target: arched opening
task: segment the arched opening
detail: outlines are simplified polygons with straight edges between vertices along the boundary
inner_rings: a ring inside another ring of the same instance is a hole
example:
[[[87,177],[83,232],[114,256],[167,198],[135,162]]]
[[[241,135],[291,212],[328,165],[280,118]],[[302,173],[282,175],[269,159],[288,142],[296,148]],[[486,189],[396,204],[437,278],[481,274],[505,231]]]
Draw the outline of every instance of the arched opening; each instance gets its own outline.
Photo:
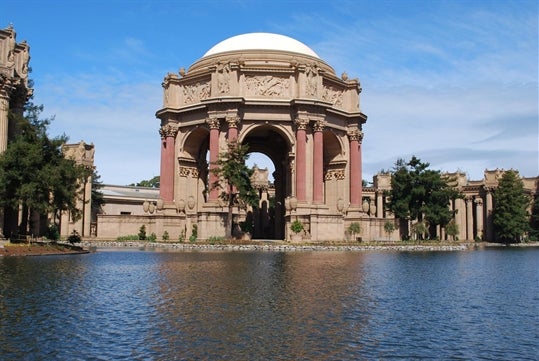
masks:
[[[291,191],[291,180],[287,171],[289,164],[288,156],[290,149],[290,145],[285,136],[280,129],[269,125],[263,125],[247,130],[240,140],[244,144],[249,145],[249,165],[258,165],[260,175],[264,175],[264,168],[267,168],[267,178],[269,182],[264,186],[262,176],[260,184],[254,184],[258,187],[261,200],[259,208],[251,214],[253,225],[253,238],[260,239],[285,239],[285,217],[284,199]]]

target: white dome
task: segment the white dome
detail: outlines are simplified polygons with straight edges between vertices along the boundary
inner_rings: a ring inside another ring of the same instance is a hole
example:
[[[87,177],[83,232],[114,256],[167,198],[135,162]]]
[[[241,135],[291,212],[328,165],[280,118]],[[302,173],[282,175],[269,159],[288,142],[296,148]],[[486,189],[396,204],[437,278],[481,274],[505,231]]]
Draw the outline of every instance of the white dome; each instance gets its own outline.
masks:
[[[283,35],[268,33],[247,33],[229,38],[217,44],[205,53],[203,57],[225,52],[247,50],[274,50],[298,53],[311,56],[320,59],[318,55],[310,48],[304,44],[292,38]]]

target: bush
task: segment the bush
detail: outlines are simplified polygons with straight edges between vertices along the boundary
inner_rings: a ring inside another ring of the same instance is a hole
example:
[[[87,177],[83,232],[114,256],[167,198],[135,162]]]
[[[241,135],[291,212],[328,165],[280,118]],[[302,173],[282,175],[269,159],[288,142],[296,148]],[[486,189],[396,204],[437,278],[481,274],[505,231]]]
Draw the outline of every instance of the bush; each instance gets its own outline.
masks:
[[[81,236],[79,234],[76,230],[73,230],[73,231],[69,237],[67,239],[68,242],[72,244],[76,243],[80,243],[82,240]]]
[[[152,232],[147,239],[149,240],[147,241],[154,242],[155,242],[157,238],[156,234]]]
[[[302,222],[296,219],[296,220],[292,222],[290,228],[292,231],[293,232],[297,234],[304,230],[304,227]]]
[[[118,236],[116,239],[116,241],[138,241],[139,239],[139,235],[127,235],[125,236]]]
[[[46,238],[53,241],[58,241],[60,238],[60,234],[58,228],[56,224],[51,224],[48,228],[46,234]]]
[[[348,230],[351,234],[359,234],[361,231],[361,227],[359,223],[360,222],[354,222],[349,225]]]
[[[146,238],[146,229],[145,225],[143,225],[139,228],[138,239],[141,240],[145,240]]]
[[[193,224],[192,227],[192,232],[190,238],[189,236],[189,241],[191,242],[195,242],[197,240],[198,234],[198,228],[197,224]]]
[[[165,241],[169,240],[169,235],[168,231],[165,230],[162,236],[162,240]]]

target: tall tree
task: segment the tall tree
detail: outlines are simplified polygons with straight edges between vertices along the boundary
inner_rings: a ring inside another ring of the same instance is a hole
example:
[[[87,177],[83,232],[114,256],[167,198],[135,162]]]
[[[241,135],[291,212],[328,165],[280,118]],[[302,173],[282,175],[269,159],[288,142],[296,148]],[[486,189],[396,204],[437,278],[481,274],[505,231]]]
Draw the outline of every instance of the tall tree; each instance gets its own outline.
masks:
[[[155,176],[149,180],[143,180],[135,184],[133,183],[129,185],[131,186],[149,187],[154,188],[159,188],[160,184],[160,176]]]
[[[450,200],[454,199],[460,196],[458,190],[450,185],[451,180],[443,176],[439,171],[428,169],[430,163],[424,163],[418,158],[414,156],[407,162],[402,159],[398,159],[392,172],[390,198],[388,204],[388,208],[400,221],[401,227],[406,225],[408,220],[416,221],[419,224],[427,223],[429,228],[429,237],[435,236],[436,225],[445,226],[453,219],[454,213],[448,207]],[[404,235],[401,231],[401,237],[409,236],[406,229]]]
[[[228,210],[226,228],[226,238],[232,237],[233,217],[233,208],[235,205],[242,206],[250,205],[255,207],[258,203],[258,194],[251,184],[251,178],[253,171],[245,163],[248,158],[248,146],[233,141],[228,143],[228,150],[219,154],[216,167],[211,170],[219,179],[210,187],[213,189],[220,189],[219,197],[226,202],[228,206]]]
[[[46,130],[52,119],[38,119],[43,107],[28,102],[25,107],[25,117],[10,114],[11,123],[14,127],[14,132],[5,152],[0,155],[0,206],[4,207],[6,215],[6,220],[4,224],[4,234],[8,236],[15,234],[27,234],[29,215],[34,211],[41,214],[51,213],[57,215],[62,211],[70,211],[76,220],[80,215],[80,211],[77,207],[77,197],[80,193],[80,182],[88,176],[88,171],[84,166],[76,164],[73,160],[64,158],[61,148],[68,138],[64,135],[50,139]],[[19,209],[22,209],[22,216],[18,225],[16,216]]]
[[[536,192],[533,202],[531,215],[530,220],[530,238],[535,241],[539,241],[539,192]]]
[[[513,170],[509,170],[504,173],[499,181],[498,186],[493,195],[494,203],[492,218],[493,225],[497,241],[505,243],[516,243],[521,241],[524,234],[529,231],[529,220],[527,210],[529,200],[524,191],[524,184],[517,172]]]

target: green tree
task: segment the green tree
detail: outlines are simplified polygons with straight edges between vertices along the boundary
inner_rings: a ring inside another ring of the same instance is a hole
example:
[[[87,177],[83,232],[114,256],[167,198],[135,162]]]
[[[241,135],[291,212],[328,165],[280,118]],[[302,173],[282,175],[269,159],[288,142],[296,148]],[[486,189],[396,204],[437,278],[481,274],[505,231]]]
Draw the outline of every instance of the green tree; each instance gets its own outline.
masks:
[[[27,233],[31,212],[36,212],[40,214],[53,214],[55,220],[59,218],[60,212],[67,211],[71,213],[73,219],[79,219],[82,213],[77,207],[77,201],[81,195],[80,186],[88,176],[89,171],[86,167],[76,164],[73,160],[65,158],[62,151],[62,146],[67,140],[67,136],[63,135],[55,138],[50,138],[47,133],[47,128],[52,119],[38,119],[44,106],[36,106],[29,101],[25,107],[25,115],[22,117],[9,113],[10,120],[13,125],[13,132],[5,152],[0,155],[0,206],[4,208],[5,213],[4,234],[8,236]],[[22,211],[22,216],[18,227],[17,225],[19,207]]]
[[[258,202],[258,194],[251,184],[250,178],[253,172],[245,163],[248,158],[248,146],[232,141],[228,143],[228,150],[219,154],[216,167],[211,170],[219,179],[210,188],[220,190],[219,197],[228,204],[228,210],[226,228],[226,237],[230,239],[232,235],[233,219],[233,207],[236,205],[245,207],[246,205],[257,206]]]
[[[460,196],[459,191],[450,185],[453,180],[442,176],[440,171],[428,169],[430,163],[424,163],[418,158],[414,156],[407,162],[402,159],[398,159],[392,172],[390,197],[387,208],[401,221],[401,237],[406,238],[408,234],[407,225],[409,220],[416,221],[417,224],[428,224],[428,232],[430,237],[435,235],[436,225],[446,226],[451,220],[454,214],[448,207],[449,201]]]
[[[493,195],[494,205],[492,220],[497,241],[504,243],[517,243],[521,241],[525,233],[529,231],[529,220],[527,212],[527,207],[529,203],[529,199],[524,192],[524,185],[517,172],[513,170],[509,170],[504,173],[499,181],[498,186]]]
[[[535,195],[532,207],[532,211],[530,219],[530,239],[537,241],[539,240],[539,192],[535,194]]]
[[[129,185],[131,186],[149,187],[154,188],[159,188],[160,184],[160,176],[155,176],[149,180],[143,180],[135,184],[133,183]]]
[[[103,194],[100,190],[103,186],[102,182],[100,180],[100,176],[95,168],[92,174],[91,201],[92,216],[93,216],[100,212],[101,208],[105,202]]]

